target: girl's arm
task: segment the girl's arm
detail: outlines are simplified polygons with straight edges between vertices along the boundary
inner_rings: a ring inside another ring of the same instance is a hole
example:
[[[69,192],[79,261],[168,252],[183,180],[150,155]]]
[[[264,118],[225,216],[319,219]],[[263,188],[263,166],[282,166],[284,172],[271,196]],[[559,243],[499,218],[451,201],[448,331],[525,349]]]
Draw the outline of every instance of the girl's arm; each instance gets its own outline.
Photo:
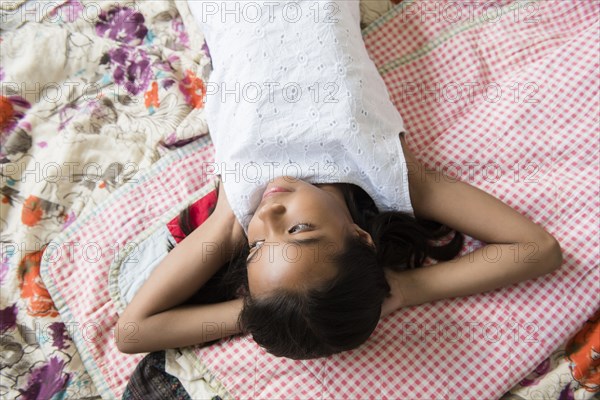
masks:
[[[382,315],[386,315],[399,307],[419,304],[447,298],[469,295],[495,289],[540,276],[558,269],[562,263],[562,252],[556,239],[541,227],[493,196],[473,186],[449,177],[439,172],[427,171],[417,160],[403,141],[402,143],[409,173],[409,189],[415,215],[420,218],[439,222],[489,244],[453,260],[413,270],[399,272],[385,271],[392,290],[392,295],[384,304]]]
[[[120,317],[115,332],[115,339],[118,349],[125,353],[139,353],[198,344],[238,333],[237,319],[242,306],[242,300],[238,299],[218,304],[180,306],[208,281],[221,266],[225,264],[241,240],[245,240],[244,232],[232,213],[221,185],[216,208],[206,221],[180,242],[155,269]]]

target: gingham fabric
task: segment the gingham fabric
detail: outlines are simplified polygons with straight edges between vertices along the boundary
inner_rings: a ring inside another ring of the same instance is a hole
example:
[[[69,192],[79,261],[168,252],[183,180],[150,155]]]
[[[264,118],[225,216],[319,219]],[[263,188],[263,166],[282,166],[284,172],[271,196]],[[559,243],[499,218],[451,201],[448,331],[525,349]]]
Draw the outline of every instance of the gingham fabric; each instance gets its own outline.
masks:
[[[555,348],[576,331],[599,306],[599,181],[598,160],[599,60],[599,7],[597,2],[544,1],[529,3],[503,2],[495,8],[484,2],[469,2],[473,17],[464,4],[462,20],[452,13],[460,3],[449,1],[403,2],[364,31],[366,44],[406,122],[408,145],[427,166],[441,168],[480,188],[494,195],[545,228],[559,239],[565,258],[561,269],[553,274],[485,294],[427,304],[398,311],[382,321],[369,341],[357,350],[318,360],[296,361],[276,358],[263,351],[248,337],[187,353],[216,376],[235,398],[384,398],[393,399],[472,398],[497,398],[523,378]],[[463,254],[483,244],[469,239]],[[501,87],[502,95],[493,94],[496,87]],[[463,91],[462,99],[457,96],[459,86]],[[467,90],[472,87],[472,101]]]
[[[599,307],[599,234],[600,216],[598,155],[599,63],[599,10],[597,2],[542,1],[530,3],[502,2],[503,7],[488,7],[488,20],[496,9],[501,17],[487,21],[479,17],[487,3],[468,2],[470,8],[457,22],[451,1],[403,2],[363,31],[368,48],[406,122],[408,145],[427,166],[441,168],[496,196],[552,233],[561,243],[565,260],[559,272],[493,292],[402,309],[383,320],[367,343],[355,350],[319,360],[296,361],[271,357],[247,337],[183,351],[211,381],[222,397],[249,398],[496,398],[513,386],[568,337]],[[206,184],[200,165],[212,155],[208,142],[191,144],[160,163],[134,186],[125,187],[87,219],[77,220],[54,248],[56,255],[42,265],[44,280],[65,322],[75,324],[74,338],[86,366],[104,398],[119,397],[140,356],[122,355],[114,345],[111,331],[117,319],[116,306],[110,299],[106,285],[114,253],[103,252],[99,261],[84,260],[81,251],[69,251],[69,243],[98,243],[103,250],[125,245],[145,230],[167,222],[176,214],[171,205],[188,203]],[[462,253],[469,252],[483,244],[469,238]],[[457,100],[457,88],[462,87],[463,95]],[[494,94],[499,86],[502,90],[500,97]]]
[[[137,363],[142,359],[142,355],[129,355],[119,352],[114,342],[114,329],[122,306],[114,289],[109,287],[111,265],[120,261],[127,255],[135,254],[136,245],[160,226],[164,226],[186,206],[214,189],[214,176],[205,174],[206,166],[214,160],[213,144],[207,135],[200,139],[174,151],[157,162],[152,168],[139,176],[136,183],[126,184],[91,212],[79,218],[54,241],[49,244],[41,266],[43,279],[78,349],[84,364],[103,398],[111,399],[120,397]]]

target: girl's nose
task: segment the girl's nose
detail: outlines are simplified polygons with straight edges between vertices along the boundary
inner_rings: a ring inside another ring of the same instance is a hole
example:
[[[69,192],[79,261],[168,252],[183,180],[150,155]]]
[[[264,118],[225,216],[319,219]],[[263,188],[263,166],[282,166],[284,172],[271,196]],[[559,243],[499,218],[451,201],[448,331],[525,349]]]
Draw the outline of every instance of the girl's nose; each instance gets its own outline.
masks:
[[[273,220],[280,216],[284,214],[286,209],[282,204],[278,203],[273,203],[269,204],[262,206],[258,212],[258,218],[266,222],[268,220]]]

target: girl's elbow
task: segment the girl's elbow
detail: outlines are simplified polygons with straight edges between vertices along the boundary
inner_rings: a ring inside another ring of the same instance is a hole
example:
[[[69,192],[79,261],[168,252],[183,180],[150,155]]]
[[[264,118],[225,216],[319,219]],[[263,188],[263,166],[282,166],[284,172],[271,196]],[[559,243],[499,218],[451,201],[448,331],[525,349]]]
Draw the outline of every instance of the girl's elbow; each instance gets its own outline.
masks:
[[[553,236],[548,234],[540,243],[541,252],[544,256],[543,258],[544,262],[544,266],[548,274],[557,270],[562,266],[563,260],[563,255],[562,250],[559,243]]]
[[[127,340],[116,340],[116,344],[117,348],[121,353],[128,354],[136,354],[144,352],[142,351],[136,347],[136,344],[128,342]]]
[[[116,341],[117,348],[121,353],[128,354],[137,354],[138,352],[129,345],[125,343],[122,342],[124,341]]]
[[[137,335],[139,331],[140,321],[135,320],[128,318],[124,318],[125,314],[120,317],[114,330],[114,338],[117,349],[122,353],[129,354],[135,354],[145,352],[141,347],[140,339]]]
[[[563,263],[563,255],[562,250],[559,243],[556,240],[556,244],[553,248],[553,250],[554,256],[553,254],[554,260],[554,270],[556,270],[560,269]]]

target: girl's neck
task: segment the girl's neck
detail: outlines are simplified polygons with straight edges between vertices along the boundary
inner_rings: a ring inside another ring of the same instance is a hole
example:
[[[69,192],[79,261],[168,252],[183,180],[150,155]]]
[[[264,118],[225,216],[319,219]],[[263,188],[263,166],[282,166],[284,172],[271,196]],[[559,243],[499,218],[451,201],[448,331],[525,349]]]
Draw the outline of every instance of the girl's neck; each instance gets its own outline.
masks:
[[[324,184],[315,184],[315,186],[332,194],[336,199],[342,208],[347,212],[348,216],[352,219],[352,215],[349,209],[347,202],[347,191],[350,189],[348,184],[344,183],[328,183]]]

